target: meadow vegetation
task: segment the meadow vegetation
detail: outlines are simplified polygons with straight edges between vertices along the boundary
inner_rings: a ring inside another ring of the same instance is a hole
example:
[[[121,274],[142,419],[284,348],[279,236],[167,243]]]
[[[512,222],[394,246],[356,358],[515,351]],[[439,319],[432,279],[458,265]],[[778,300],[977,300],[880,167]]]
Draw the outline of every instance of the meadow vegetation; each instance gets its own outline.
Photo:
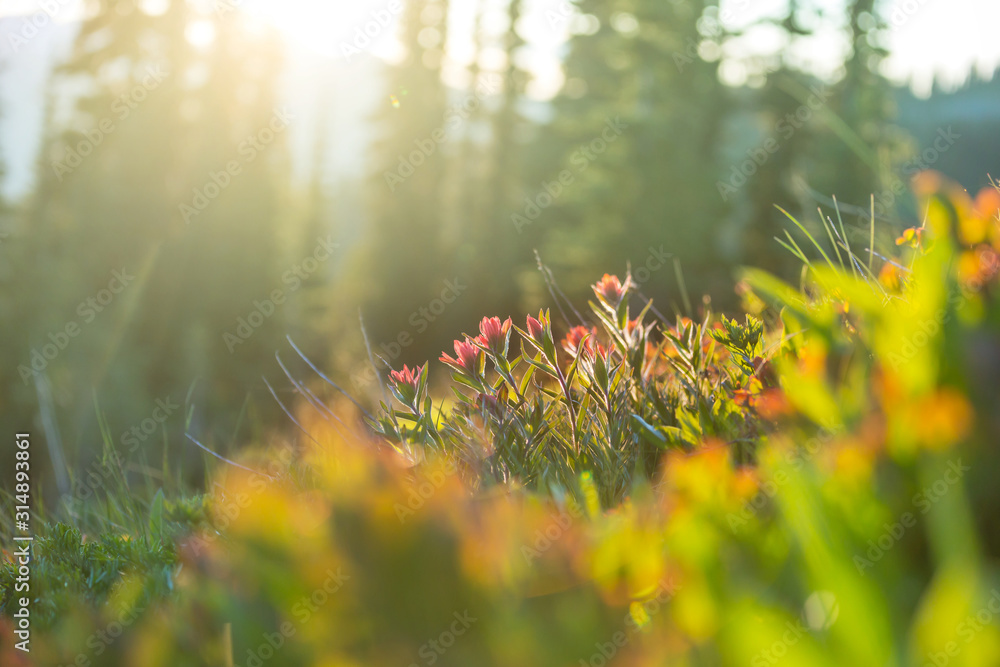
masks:
[[[631,277],[607,275],[595,283],[589,309],[580,313],[553,285],[553,307],[515,323],[485,314],[477,330],[460,336],[437,363],[392,370],[384,380],[383,401],[370,412],[349,400],[320,400],[321,377],[295,379],[300,402],[288,408],[297,430],[274,434],[237,462],[214,461],[202,492],[136,480],[108,435],[104,459],[113,474],[87,502],[40,512],[31,591],[37,641],[28,660],[10,647],[17,568],[8,552],[0,568],[0,660],[5,665],[511,665],[977,665],[1000,664],[1000,600],[997,462],[1000,341],[998,190],[971,195],[931,172],[914,180],[925,223],[902,234],[888,252],[852,242],[834,209],[815,223],[791,219],[783,245],[802,262],[801,281],[791,285],[758,268],[741,271],[738,291],[745,311],[733,319],[702,306],[669,319],[636,292]]]

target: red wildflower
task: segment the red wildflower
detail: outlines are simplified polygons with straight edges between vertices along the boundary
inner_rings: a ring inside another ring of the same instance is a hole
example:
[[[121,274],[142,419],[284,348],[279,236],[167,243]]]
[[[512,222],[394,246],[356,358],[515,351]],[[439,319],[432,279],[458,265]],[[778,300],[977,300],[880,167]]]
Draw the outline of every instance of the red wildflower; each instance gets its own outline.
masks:
[[[623,284],[617,276],[613,276],[605,273],[602,279],[592,286],[595,294],[611,307],[615,308],[619,305],[631,286],[631,277],[627,276]]]
[[[550,315],[548,311],[541,310],[537,318],[530,316],[526,316],[526,331],[519,330],[529,343],[542,353],[551,365],[555,365],[557,356],[556,345],[552,335]]]
[[[483,346],[496,353],[501,353],[506,346],[509,332],[512,326],[512,321],[508,317],[502,324],[498,317],[484,317],[479,326],[481,334],[476,340],[482,342]]]
[[[424,367],[422,366],[410,369],[405,364],[400,371],[390,371],[390,380],[397,388],[401,386],[410,388],[415,391],[417,389]]]
[[[526,320],[526,326],[528,334],[534,340],[539,341],[543,339],[545,334],[544,317],[542,317],[540,312],[541,319],[537,319],[529,315]]]
[[[473,374],[477,373],[479,365],[479,360],[482,353],[470,340],[461,341],[457,340],[454,343],[454,347],[457,358],[453,358],[443,352],[439,360],[462,372]],[[481,336],[474,339],[478,342],[482,341]]]
[[[403,404],[409,406],[415,413],[419,413],[420,391],[420,384],[427,364],[411,369],[405,365],[401,371],[390,371],[389,376],[391,391]]]
[[[589,329],[583,326],[576,326],[571,329],[562,341],[562,345],[565,350],[572,355],[576,354],[585,336],[590,335],[585,344],[584,351],[589,354],[593,351],[592,339],[597,335],[594,328]]]

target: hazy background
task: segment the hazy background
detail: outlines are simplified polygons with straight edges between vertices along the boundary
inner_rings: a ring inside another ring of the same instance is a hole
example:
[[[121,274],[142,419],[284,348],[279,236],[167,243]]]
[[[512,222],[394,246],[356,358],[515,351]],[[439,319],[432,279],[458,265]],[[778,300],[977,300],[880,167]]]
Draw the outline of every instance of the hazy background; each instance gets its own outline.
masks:
[[[736,308],[732,269],[753,263],[794,279],[799,265],[774,239],[786,227],[775,204],[813,223],[836,195],[853,241],[867,244],[870,197],[876,195],[880,252],[892,252],[892,237],[921,218],[904,189],[915,170],[934,167],[978,191],[1000,156],[999,5],[991,0],[603,0],[386,0],[346,2],[208,0],[204,1],[0,1],[0,158],[3,164],[0,243],[1,407],[4,432],[42,432],[56,480],[86,470],[100,450],[100,413],[115,446],[153,461],[198,462],[184,429],[224,453],[290,425],[262,379],[266,377],[286,405],[297,403],[275,353],[295,377],[312,378],[284,339],[288,334],[319,366],[364,401],[379,395],[361,338],[360,313],[374,351],[396,366],[433,359],[485,315],[515,316],[553,303],[536,263],[536,250],[570,299],[583,300],[596,277],[632,266],[646,295],[666,314],[698,306],[705,294],[717,309]]]

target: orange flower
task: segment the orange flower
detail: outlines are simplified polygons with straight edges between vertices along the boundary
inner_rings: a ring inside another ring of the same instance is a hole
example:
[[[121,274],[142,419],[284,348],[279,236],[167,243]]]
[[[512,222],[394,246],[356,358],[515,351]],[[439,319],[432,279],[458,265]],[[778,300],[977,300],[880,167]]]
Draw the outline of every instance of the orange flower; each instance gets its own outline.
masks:
[[[746,389],[737,389],[733,391],[734,402],[738,406],[748,408],[752,408],[756,406],[756,396],[753,391]]]
[[[916,248],[921,246],[924,229],[922,228],[909,228],[903,231],[902,235],[896,239],[896,246],[907,244],[912,248]]]
[[[777,388],[765,389],[760,395],[758,399],[757,406],[758,411],[765,419],[774,420],[782,416],[793,414],[793,409],[783,391]]]
[[[945,183],[944,177],[938,172],[931,170],[926,170],[920,172],[913,177],[911,182],[914,193],[919,197],[926,197],[941,191]]]
[[[613,276],[605,273],[602,279],[592,286],[595,293],[599,298],[612,308],[617,308],[631,287],[631,277],[627,276],[623,284],[617,276]]]
[[[1000,257],[992,247],[982,243],[974,249],[965,251],[960,255],[958,263],[958,271],[960,282],[973,289],[980,289],[984,285],[992,281],[1000,272]]]
[[[975,199],[974,205],[976,214],[982,218],[988,220],[993,221],[997,220],[1000,209],[1000,192],[995,187],[989,186],[980,190]]]
[[[563,347],[570,355],[575,355],[580,348],[580,345],[584,338],[589,335],[584,345],[584,352],[591,355],[593,351],[592,339],[596,336],[596,329],[589,329],[583,326],[576,326],[569,331],[561,343]]]
[[[972,427],[974,416],[973,409],[964,395],[959,391],[949,388],[943,388],[913,406],[912,418],[919,427],[916,431],[919,440],[926,448],[936,450],[946,449],[966,437]]]
[[[881,285],[891,292],[898,293],[902,287],[905,274],[903,269],[892,263],[886,262],[882,267],[879,273],[878,280]]]

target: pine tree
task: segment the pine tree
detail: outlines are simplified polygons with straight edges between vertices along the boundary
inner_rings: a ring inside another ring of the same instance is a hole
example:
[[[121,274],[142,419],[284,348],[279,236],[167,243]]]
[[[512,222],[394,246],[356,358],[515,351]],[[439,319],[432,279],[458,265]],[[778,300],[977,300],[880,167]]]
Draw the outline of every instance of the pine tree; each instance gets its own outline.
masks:
[[[287,123],[280,122],[274,85],[281,61],[275,41],[245,32],[242,12],[221,4],[198,9],[187,3],[170,3],[162,15],[153,15],[126,3],[104,3],[83,22],[72,55],[53,80],[54,109],[70,108],[68,118],[53,112],[41,158],[38,184],[28,213],[26,247],[35,261],[26,274],[43,306],[25,302],[19,307],[31,336],[18,356],[27,362],[31,347],[45,343],[47,333],[76,320],[82,333],[46,370],[75,425],[66,430],[82,441],[93,441],[93,390],[114,431],[142,420],[158,397],[180,402],[196,380],[204,390],[198,413],[223,426],[235,421],[244,394],[258,384],[281,330],[281,308],[266,305],[275,289],[290,290],[281,280],[282,266],[290,261],[280,253],[277,234],[287,161],[283,148]],[[106,287],[116,270],[131,279],[114,301],[98,310],[77,305]],[[237,331],[238,321],[257,309],[263,303],[262,323],[244,341]],[[70,86],[80,93],[62,97]]]
[[[715,223],[726,209],[715,188],[715,156],[728,101],[717,75],[718,64],[701,58],[697,48],[703,37],[697,24],[711,2],[667,3],[652,0],[604,2],[585,0],[578,5],[582,15],[565,66],[567,83],[556,103],[556,117],[542,151],[560,156],[558,161],[537,160],[547,170],[546,182],[566,169],[573,180],[556,204],[529,227],[550,262],[570,277],[567,283],[579,295],[597,271],[622,271],[628,261],[637,272],[643,266],[643,292],[657,296],[660,303],[680,302],[670,263],[661,259],[664,252],[680,259],[693,290],[701,291],[713,280],[729,281],[716,261]]]
[[[469,275],[473,275],[471,287],[477,295],[477,301],[488,303],[489,311],[505,317],[518,312],[519,297],[516,279],[519,268],[533,263],[531,248],[523,244],[510,220],[511,213],[521,207],[525,190],[522,173],[524,156],[523,139],[526,123],[520,112],[529,75],[518,67],[518,59],[526,43],[518,31],[523,11],[523,0],[509,0],[507,7],[507,27],[494,45],[506,55],[503,71],[485,74],[498,83],[495,106],[481,116],[490,129],[488,146],[475,146],[467,140],[474,152],[463,163],[465,170],[480,160],[486,164],[479,181],[469,184],[483,204],[468,233],[471,251],[464,264]],[[480,30],[480,39],[486,39],[486,35]]]
[[[852,0],[847,7],[847,20],[844,30],[853,49],[844,64],[844,78],[835,86],[830,104],[832,113],[847,129],[838,132],[831,128],[825,133],[825,140],[815,148],[815,155],[823,155],[823,161],[811,160],[814,187],[826,195],[836,195],[852,218],[867,233],[871,195],[879,196],[892,183],[892,167],[899,159],[902,141],[900,132],[889,122],[895,112],[889,82],[880,74],[880,67],[887,54],[883,41],[887,25],[875,0]]]
[[[741,251],[732,258],[737,261],[759,263],[790,279],[798,273],[801,263],[776,242],[792,224],[776,206],[783,208],[825,237],[815,216],[818,205],[833,217],[832,203],[835,196],[850,233],[863,228],[863,241],[867,244],[870,195],[883,191],[888,183],[888,166],[897,158],[899,138],[888,121],[892,109],[888,83],[877,71],[886,51],[880,46],[880,32],[884,27],[873,0],[852,0],[845,9],[846,21],[843,28],[853,48],[843,65],[843,76],[836,82],[825,81],[805,70],[785,50],[775,56],[777,65],[765,73],[766,81],[756,102],[746,101],[766,121],[751,150],[759,154],[769,140],[773,149],[756,168],[749,164],[749,153],[737,155],[734,162],[748,165],[750,173],[735,199],[750,204],[739,234]],[[812,37],[812,31],[803,26],[820,24],[819,10],[809,2],[790,2],[786,13],[767,20],[783,31],[789,44]]]
[[[455,311],[432,313],[430,318],[418,314],[419,325],[409,317],[440,294],[446,281],[454,278],[454,257],[460,245],[450,215],[453,193],[447,182],[449,155],[454,153],[468,121],[470,110],[450,101],[441,77],[449,2],[442,0],[416,0],[408,3],[400,21],[400,38],[406,57],[398,64],[386,65],[387,91],[373,122],[380,138],[372,149],[376,157],[368,187],[370,205],[364,240],[353,273],[363,275],[360,298],[367,331],[376,352],[393,364],[408,347],[397,342],[400,334],[408,334],[411,341],[432,326],[439,328]]]

